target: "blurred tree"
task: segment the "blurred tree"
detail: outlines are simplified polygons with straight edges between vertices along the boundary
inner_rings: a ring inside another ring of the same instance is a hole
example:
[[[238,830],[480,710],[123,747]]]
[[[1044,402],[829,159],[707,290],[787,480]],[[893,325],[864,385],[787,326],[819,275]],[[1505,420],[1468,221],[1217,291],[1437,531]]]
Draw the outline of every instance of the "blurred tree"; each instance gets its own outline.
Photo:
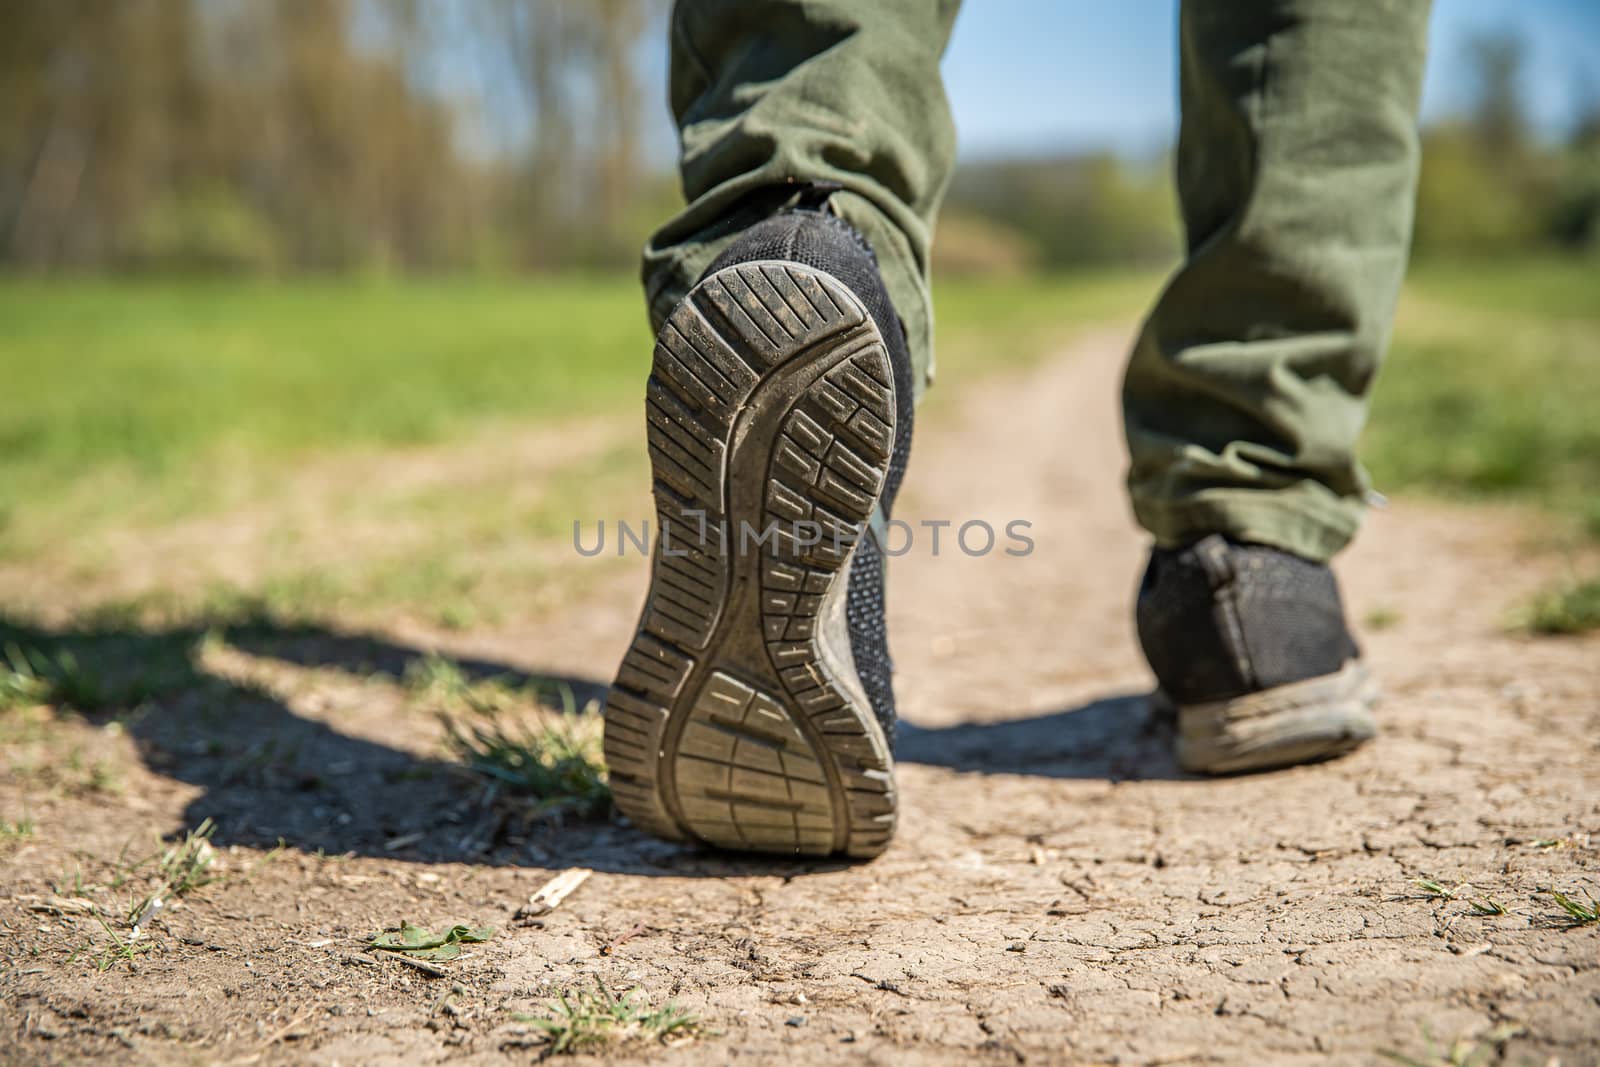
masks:
[[[1572,248],[1593,245],[1600,209],[1600,163],[1592,146],[1600,123],[1591,97],[1583,106],[1571,138],[1563,144],[1537,138],[1525,110],[1521,89],[1526,50],[1521,39],[1503,32],[1482,34],[1468,40],[1465,50],[1472,80],[1472,110],[1465,118],[1440,124],[1425,132],[1422,170],[1417,203],[1416,247],[1419,254],[1502,254],[1545,247]]]
[[[1527,145],[1527,123],[1521,87],[1526,48],[1521,38],[1509,32],[1484,32],[1469,38],[1466,48],[1474,84],[1472,123],[1477,140],[1486,148],[1499,153],[1518,153]]]
[[[1551,218],[1551,235],[1564,246],[1600,254],[1600,98],[1591,75],[1586,72],[1574,91],[1579,103],[1577,116],[1570,135],[1561,190]]]
[[[523,185],[514,198],[522,213],[523,257],[532,265],[546,265],[564,258],[586,263],[633,261],[643,234],[630,207],[641,182],[639,144],[643,124],[639,106],[646,95],[638,81],[639,53],[647,32],[664,9],[663,0],[598,0],[578,4],[565,0],[497,0],[481,9],[489,34],[503,43],[533,117]]]
[[[1137,170],[1108,155],[1034,160],[1017,160],[967,165],[958,170],[947,202],[953,213],[984,218],[1031,244],[1034,258],[1042,266],[1055,269],[1112,263],[1163,263],[1172,261],[1178,250],[1176,208],[1167,174],[1155,168]]]
[[[8,0],[0,33],[0,264],[33,269],[316,270],[631,267],[643,237],[678,201],[672,176],[645,169],[646,48],[663,48],[667,0],[57,0]],[[1591,86],[1571,137],[1555,145],[1531,132],[1520,91],[1527,49],[1502,33],[1467,42],[1473,89],[1469,114],[1427,131],[1416,227],[1419,254],[1600,246],[1600,111]],[[945,261],[971,271],[1169,261],[1178,249],[1174,206],[1166,174],[1103,155],[963,165],[951,190]]]
[[[644,230],[632,206],[640,186],[638,51],[664,0],[489,0],[465,9],[451,0],[120,0],[18,0],[8,6],[0,46],[0,261],[29,267],[307,269],[468,267],[509,243],[513,262],[544,267],[574,262],[632,263]],[[505,159],[465,144],[460,72],[501,52],[511,60],[512,78],[485,77],[483,109],[493,115],[531,115],[525,158]]]

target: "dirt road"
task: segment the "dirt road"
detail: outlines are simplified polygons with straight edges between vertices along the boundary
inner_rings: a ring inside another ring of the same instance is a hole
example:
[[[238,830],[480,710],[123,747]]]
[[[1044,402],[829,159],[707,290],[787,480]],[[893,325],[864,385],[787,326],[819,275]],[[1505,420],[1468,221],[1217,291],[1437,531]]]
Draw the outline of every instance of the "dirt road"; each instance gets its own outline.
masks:
[[[1122,336],[1094,335],[1036,370],[972,386],[928,421],[918,436],[901,518],[1031,522],[1032,554],[973,557],[922,541],[890,571],[892,629],[905,727],[899,749],[904,811],[898,841],[881,860],[859,867],[740,860],[653,843],[624,826],[583,826],[475,861],[457,843],[471,832],[441,775],[435,725],[409,714],[390,677],[439,635],[397,629],[366,641],[309,631],[257,648],[209,648],[196,694],[171,712],[176,725],[212,706],[235,737],[293,745],[318,781],[185,758],[180,726],[64,726],[80,760],[126,763],[121,793],[33,798],[36,836],[11,849],[0,884],[0,1018],[6,1062],[414,1064],[527,1062],[539,1054],[536,1029],[511,1018],[592,977],[694,1010],[709,1030],[689,1047],[640,1046],[610,1054],[620,1061],[959,1063],[1373,1063],[1386,1048],[1417,1058],[1480,1047],[1490,1062],[1600,1064],[1600,925],[1572,927],[1545,889],[1600,892],[1600,638],[1531,639],[1506,632],[1506,611],[1563,564],[1534,550],[1526,515],[1399,502],[1374,517],[1341,566],[1354,616],[1386,688],[1381,742],[1339,763],[1222,781],[1193,780],[1172,764],[1166,728],[1149,711],[1128,608],[1144,550],[1119,491],[1122,456],[1114,403]],[[108,858],[135,834],[193,824],[216,817],[228,878],[165,911],[154,951],[103,971],[66,953],[84,940],[81,918],[48,908],[75,853]],[[603,685],[626,643],[644,587],[644,563],[595,565],[587,596],[532,627],[449,638],[452,655]],[[355,937],[404,917],[430,925],[490,923],[497,936],[467,949],[442,978],[364,956]],[[532,924],[512,914],[550,874],[575,865],[597,872],[564,905]],[[15,776],[0,780],[8,810],[31,794]],[[1414,880],[1472,886],[1449,897],[1427,894]],[[287,841],[270,863],[249,842]],[[1472,899],[1504,905],[1505,915],[1476,915]]]

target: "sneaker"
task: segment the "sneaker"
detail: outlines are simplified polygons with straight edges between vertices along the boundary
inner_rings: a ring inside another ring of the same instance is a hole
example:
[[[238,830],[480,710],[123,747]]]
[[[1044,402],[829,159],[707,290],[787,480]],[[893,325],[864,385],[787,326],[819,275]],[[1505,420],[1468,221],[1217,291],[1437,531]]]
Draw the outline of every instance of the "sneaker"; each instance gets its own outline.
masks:
[[[1336,579],[1330,568],[1271,547],[1232,541],[1221,535],[1211,535],[1182,549],[1154,549],[1137,598],[1136,617],[1140,642],[1159,684],[1155,701],[1176,713],[1178,762],[1188,771],[1210,775],[1255,771],[1338,757],[1372,738],[1377,730],[1370,712],[1377,691],[1346,624]]]
[[[904,470],[911,430],[911,368],[902,330],[866,241],[844,221],[821,210],[795,209],[771,217],[745,231],[673,311],[657,338],[647,390],[647,433],[659,527],[648,595],[637,632],[610,691],[605,714],[605,753],[617,808],[636,825],[660,837],[770,853],[872,857],[888,846],[897,819],[892,753],[894,712],[883,610],[883,554],[872,528],[889,510]]]

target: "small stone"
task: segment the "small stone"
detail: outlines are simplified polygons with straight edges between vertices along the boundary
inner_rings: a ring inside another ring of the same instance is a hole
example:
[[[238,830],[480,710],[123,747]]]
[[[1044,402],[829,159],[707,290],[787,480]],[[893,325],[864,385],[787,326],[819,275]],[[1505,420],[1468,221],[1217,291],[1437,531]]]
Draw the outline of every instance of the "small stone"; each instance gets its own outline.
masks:
[[[807,1021],[805,1016],[802,1015],[790,1016],[786,1021],[786,1026],[798,1028],[805,1026]]]

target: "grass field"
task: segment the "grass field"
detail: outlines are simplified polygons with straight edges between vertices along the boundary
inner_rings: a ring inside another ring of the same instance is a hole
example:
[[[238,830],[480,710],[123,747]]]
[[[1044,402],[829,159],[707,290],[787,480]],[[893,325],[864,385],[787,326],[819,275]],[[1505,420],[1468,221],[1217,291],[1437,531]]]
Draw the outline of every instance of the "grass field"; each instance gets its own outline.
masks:
[[[6,383],[6,404],[0,411],[0,517],[49,507],[83,481],[119,474],[142,496],[188,486],[175,506],[196,505],[194,483],[233,480],[343,447],[408,447],[468,435],[497,420],[545,421],[630,408],[637,401],[651,343],[637,286],[619,277],[463,282],[0,282],[0,374]],[[1148,291],[1150,278],[1115,275],[965,284],[940,293],[947,363],[1011,365],[1031,358],[1073,323],[1129,315]]]
[[[0,285],[0,320],[7,323],[0,359],[7,395],[0,413],[0,530],[47,519],[54,507],[67,504],[78,521],[151,513],[167,519],[240,497],[259,479],[318,454],[354,447],[398,448],[459,437],[500,419],[550,419],[611,409],[638,379],[640,346],[649,340],[638,302],[628,284],[610,278],[511,282],[426,283],[293,282],[289,283],[11,282]],[[90,493],[97,515],[83,515]]]
[[[642,452],[629,435],[650,341],[634,283],[614,277],[527,280],[218,282],[2,280],[0,292],[0,566],[44,568],[101,593],[89,600],[127,598],[115,574],[132,566],[122,544],[131,531],[167,531],[169,555],[194,542],[234,538],[267,563],[181,594],[185,603],[256,593],[315,612],[343,603],[422,610],[435,620],[471,624],[500,589],[518,598],[551,576],[518,547],[523,539],[562,537],[572,516],[644,485]],[[1550,261],[1463,266],[1423,265],[1413,272],[1362,450],[1381,490],[1521,500],[1552,514],[1552,538],[1600,534],[1600,339],[1591,264]],[[939,289],[939,381],[929,413],[973,377],[1040,358],[1078,327],[1135,323],[1160,281],[1150,273],[948,283]],[[622,429],[577,445],[597,416]],[[243,536],[229,518],[254,512],[268,517]],[[529,454],[555,456],[531,489]],[[394,481],[397,465],[424,473]],[[348,552],[327,549],[344,531]]]
[[[1533,502],[1582,525],[1590,536],[1600,538],[1600,420],[1600,309],[1595,263],[1536,261],[1473,268],[1426,265],[1414,271],[1398,321],[1394,344],[1379,381],[1363,450],[1379,488],[1470,497],[1508,497]]]

